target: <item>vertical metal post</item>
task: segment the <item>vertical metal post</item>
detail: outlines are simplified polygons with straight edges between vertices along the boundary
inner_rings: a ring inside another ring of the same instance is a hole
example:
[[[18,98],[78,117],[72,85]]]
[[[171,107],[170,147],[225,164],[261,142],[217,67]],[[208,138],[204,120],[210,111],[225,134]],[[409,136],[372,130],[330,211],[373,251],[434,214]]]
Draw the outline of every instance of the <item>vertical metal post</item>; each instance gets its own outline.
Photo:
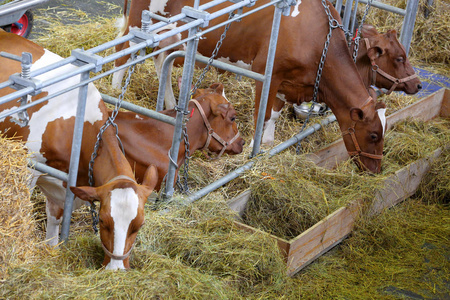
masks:
[[[189,102],[190,90],[195,64],[195,56],[198,44],[198,38],[190,40],[187,45],[186,54],[182,77],[182,85],[178,101],[178,107],[184,111],[186,110]],[[182,124],[184,116],[182,111],[178,111],[176,117],[176,121],[172,144],[169,154],[169,166],[165,186],[165,198],[170,199],[174,192],[174,185],[175,175],[177,168],[176,164],[178,156],[181,139],[182,129]],[[198,30],[198,27],[194,27],[189,30],[189,37],[196,34]]]
[[[409,52],[410,46],[414,29],[417,11],[418,9],[419,0],[408,0],[406,8],[406,13],[404,18],[401,32],[400,37],[400,41],[405,48],[407,55]]]
[[[337,0],[335,6],[335,8],[340,15],[342,8],[343,0]]]
[[[71,192],[70,187],[76,185],[80,155],[85,112],[88,89],[88,85],[87,84],[79,88],[77,111],[75,121],[73,138],[72,143],[72,149],[71,153],[66,194],[60,240],[61,241],[67,242],[69,234],[70,225],[73,207],[74,194]],[[81,82],[89,79],[89,72],[83,72],[80,77]]]
[[[282,12],[284,8],[279,8],[277,4],[275,8],[270,41],[265,71],[265,77],[261,94],[260,103],[256,127],[255,130],[254,143],[251,155],[252,157],[257,155],[259,153],[265,116],[272,75],[273,67],[274,62],[279,31]]]
[[[343,20],[342,19],[344,29],[349,30],[349,26],[351,14],[351,12],[353,4],[353,0],[347,0],[345,4],[345,6]]]
[[[357,10],[359,2],[359,0],[355,0],[354,7],[351,18],[351,25],[349,29],[349,31],[351,34],[352,35],[355,30],[355,26],[357,19]]]

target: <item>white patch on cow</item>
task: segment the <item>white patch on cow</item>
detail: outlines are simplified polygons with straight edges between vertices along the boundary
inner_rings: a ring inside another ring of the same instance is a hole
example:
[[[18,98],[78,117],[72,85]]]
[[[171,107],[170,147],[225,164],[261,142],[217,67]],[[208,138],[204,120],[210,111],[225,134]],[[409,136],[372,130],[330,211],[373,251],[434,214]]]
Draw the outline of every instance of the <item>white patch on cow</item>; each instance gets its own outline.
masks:
[[[135,116],[136,119],[143,120],[143,118],[137,114]]]
[[[247,70],[251,70],[252,64],[245,63],[244,61],[240,60],[239,60],[236,62],[232,62],[229,57],[225,58],[226,57],[221,57],[217,59],[218,61],[222,62],[239,67]]]
[[[76,89],[49,100],[46,105],[32,115],[29,122],[30,133],[26,145],[31,151],[36,153],[35,156],[38,161],[45,162],[45,160],[41,154],[38,154],[41,149],[42,137],[46,129],[48,123],[60,118],[67,119],[76,116],[79,90]],[[92,124],[97,121],[102,120],[103,116],[99,106],[101,99],[100,94],[93,84],[89,83],[85,116],[85,122],[89,122]],[[61,60],[61,57],[45,49],[45,54],[32,65],[31,72]],[[43,88],[41,92],[48,92],[49,95],[80,82],[80,75],[66,79],[56,84]],[[70,64],[45,73],[36,77],[39,80],[44,81],[52,78],[56,78],[68,73],[77,68]]]
[[[225,89],[223,89],[222,95],[225,99],[226,100],[228,101],[226,102],[230,102],[226,96],[225,91]]]
[[[139,204],[138,196],[132,188],[127,188],[123,189],[114,189],[111,193],[111,216],[114,221],[114,245],[113,254],[118,255],[123,255],[124,253],[128,229],[131,222],[137,216]],[[106,267],[106,269],[124,269],[123,261],[111,259],[110,263]]]
[[[119,31],[117,36],[115,37],[117,38],[122,37],[125,31],[126,25],[126,21],[125,16],[122,15],[120,18],[116,19],[115,26]]]
[[[16,109],[20,106],[14,106],[9,109],[6,109],[1,111],[2,115],[4,113],[8,113],[8,112]],[[10,116],[11,117],[15,119],[18,119],[18,113],[15,113]],[[0,119],[0,122],[2,122],[6,119],[5,118],[1,118],[3,119]]]
[[[127,69],[125,68],[120,70],[119,70],[113,73],[112,83],[112,87],[116,89],[117,89],[121,88],[122,84],[122,81],[125,73]]]
[[[160,13],[164,15],[168,13],[164,11],[166,5],[168,1],[169,0],[158,0],[156,1],[152,1],[150,2],[149,11],[155,13]]]
[[[277,92],[276,96],[278,99],[284,102],[287,102],[287,100],[284,94],[278,93]]]
[[[274,141],[275,123],[281,114],[281,112],[277,112],[273,110],[272,110],[271,114],[271,118],[266,122],[265,122],[263,131],[262,142],[260,143],[268,145],[273,145]]]
[[[386,128],[386,118],[385,114],[386,110],[385,108],[382,108],[377,110],[379,118],[381,122],[383,130],[383,136],[384,136]]]
[[[299,8],[298,8],[301,3],[301,0],[298,0],[291,15],[292,17],[296,17],[297,16],[300,14]]]

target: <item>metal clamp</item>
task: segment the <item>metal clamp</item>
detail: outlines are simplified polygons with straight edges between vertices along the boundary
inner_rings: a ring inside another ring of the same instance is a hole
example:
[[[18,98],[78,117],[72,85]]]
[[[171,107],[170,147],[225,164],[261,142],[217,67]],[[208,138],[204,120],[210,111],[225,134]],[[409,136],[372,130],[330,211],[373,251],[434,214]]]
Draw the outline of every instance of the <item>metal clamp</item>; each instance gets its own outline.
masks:
[[[190,21],[199,19],[203,20],[203,24],[201,24],[202,27],[206,27],[209,25],[210,17],[210,13],[201,10],[195,9],[191,7],[186,6],[182,8],[182,13],[184,13],[187,17],[182,20],[185,22],[192,22]]]
[[[295,0],[284,0],[280,2],[278,2],[277,7],[281,9],[282,9],[282,15],[285,16],[289,16],[290,14],[290,10],[291,6],[296,5],[297,1]]]
[[[79,66],[86,64],[94,64],[95,66],[93,72],[97,72],[101,71],[104,63],[103,61],[103,57],[102,57],[98,55],[86,52],[84,49],[73,49],[71,55],[78,59],[74,63],[74,65]]]

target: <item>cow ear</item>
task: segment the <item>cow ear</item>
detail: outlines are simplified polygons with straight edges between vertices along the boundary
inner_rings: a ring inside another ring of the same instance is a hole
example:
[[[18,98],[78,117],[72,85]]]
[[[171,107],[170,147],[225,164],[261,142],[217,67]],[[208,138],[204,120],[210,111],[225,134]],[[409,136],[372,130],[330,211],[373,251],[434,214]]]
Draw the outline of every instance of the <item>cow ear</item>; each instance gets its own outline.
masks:
[[[157,169],[154,165],[150,165],[147,169],[143,179],[143,181],[142,185],[150,189],[150,192],[154,189],[157,183],[158,179],[158,174]]]
[[[215,83],[210,86],[210,88],[215,91],[213,92],[220,94],[221,96],[224,90],[224,86],[220,83]]]
[[[375,26],[368,24],[364,24],[361,30],[361,37],[366,38],[367,38],[378,35],[379,34]]]
[[[384,54],[384,50],[380,47],[378,46],[374,46],[369,49],[368,49],[367,53],[368,57],[372,60],[374,60],[378,58],[382,55]]]
[[[70,187],[70,189],[74,195],[83,200],[86,201],[93,203],[95,201],[100,201],[100,198],[95,187],[91,187],[86,186],[82,187]]]
[[[363,111],[359,108],[351,108],[350,112],[350,116],[353,121],[362,121],[364,117],[364,115]]]

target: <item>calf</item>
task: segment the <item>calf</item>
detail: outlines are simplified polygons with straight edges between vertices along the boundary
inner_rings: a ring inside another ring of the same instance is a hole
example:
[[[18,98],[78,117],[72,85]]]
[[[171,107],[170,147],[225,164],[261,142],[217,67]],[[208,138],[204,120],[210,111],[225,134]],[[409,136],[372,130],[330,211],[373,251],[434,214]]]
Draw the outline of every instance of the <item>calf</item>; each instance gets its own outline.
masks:
[[[189,104],[189,110],[191,114],[187,123],[187,131],[189,143],[189,152],[192,153],[200,148],[216,153],[220,156],[222,153],[235,154],[242,153],[244,141],[239,135],[235,120],[236,112],[232,105],[223,96],[223,84],[212,84],[209,89],[198,90]],[[155,189],[159,190],[162,182],[168,170],[169,162],[168,152],[171,148],[174,126],[130,112],[119,112],[116,118],[116,122],[119,127],[119,136],[124,146],[126,157],[135,170],[136,178],[139,182],[143,180],[145,172],[149,165],[155,165],[158,170],[158,178]],[[178,168],[182,165],[185,159],[185,146],[183,141],[177,159]],[[168,110],[161,112],[175,118],[176,110]]]
[[[99,201],[100,238],[105,254],[103,264],[108,269],[120,269],[129,268],[129,255],[139,229],[144,224],[144,204],[156,184],[157,174],[155,166],[149,167],[141,178],[142,186],[136,183],[132,169],[121,151],[113,128],[108,128],[103,134],[101,147],[96,158],[93,171],[94,187],[88,187],[88,167],[100,127],[105,123],[108,117],[107,111],[98,91],[93,84],[89,84],[77,182],[77,187],[69,187],[75,195],[74,210],[86,201]],[[65,172],[69,171],[70,157],[79,90],[75,89],[28,109],[29,119],[28,125],[22,127],[18,125],[9,117],[0,120],[0,133],[23,140],[33,159]],[[39,186],[46,197],[47,227],[46,237],[48,245],[58,245],[59,225],[62,219],[66,194],[66,183],[34,170],[34,177],[29,187]],[[61,60],[62,58],[30,41],[17,35],[0,31],[0,50],[16,55],[26,52],[31,53],[33,58],[31,72]],[[34,101],[80,82],[80,76],[76,76],[42,89],[38,95],[28,98],[28,102]],[[10,75],[22,71],[19,62],[0,57],[0,82],[6,81]],[[77,67],[69,64],[35,77],[42,81],[64,75]],[[5,112],[18,107],[15,101],[0,105],[0,112]],[[2,88],[0,92],[0,98],[14,91],[10,88]]]
[[[344,137],[346,147],[350,154],[358,157],[357,165],[374,173],[380,171],[384,137],[384,104],[375,102],[370,96],[358,72],[348,49],[344,33],[338,29],[333,32],[329,45],[317,99],[326,103],[335,114]],[[292,7],[290,15],[281,19],[278,41],[265,118],[264,143],[273,143],[274,135],[274,122],[278,114],[273,108],[278,98],[297,104],[312,98],[318,65],[322,54],[329,26],[329,19],[320,0],[302,0]],[[243,18],[240,22],[232,25],[228,31],[227,36],[218,52],[218,58],[223,58],[231,62],[247,63],[253,71],[264,74],[273,18],[274,7],[270,7]],[[141,11],[136,11],[132,8],[149,7],[150,11],[169,17],[178,14],[183,6],[193,6],[194,0],[172,0],[164,1],[132,0],[128,26],[139,26]],[[216,30],[207,33],[199,40],[198,49],[203,55],[210,56],[220,38],[221,32]],[[260,102],[262,83],[256,82],[254,119],[256,120]],[[339,15],[331,4],[326,2],[333,18],[340,21]],[[209,22],[210,27],[226,20],[227,16],[222,16]],[[214,12],[228,5],[222,4],[207,11]],[[269,1],[261,0],[254,5],[255,9]],[[245,12],[254,8],[243,8]],[[129,30],[125,27],[124,34]]]

